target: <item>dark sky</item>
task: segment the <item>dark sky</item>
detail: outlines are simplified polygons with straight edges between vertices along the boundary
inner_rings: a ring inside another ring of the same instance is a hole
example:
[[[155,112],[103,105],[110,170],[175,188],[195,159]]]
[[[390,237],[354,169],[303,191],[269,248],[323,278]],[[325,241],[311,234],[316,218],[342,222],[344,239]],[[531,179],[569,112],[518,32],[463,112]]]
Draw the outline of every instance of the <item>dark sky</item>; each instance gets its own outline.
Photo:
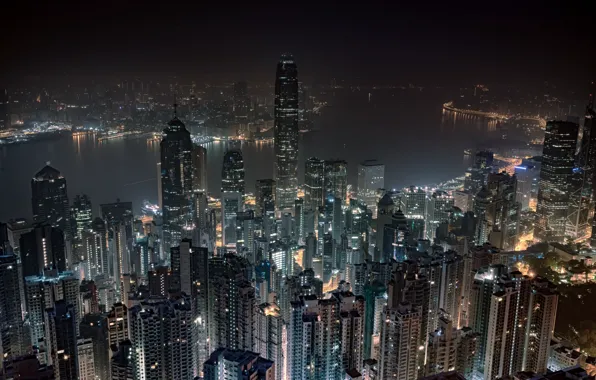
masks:
[[[404,82],[453,84],[461,82],[512,83],[548,80],[583,83],[595,76],[596,22],[595,2],[480,1],[470,2],[444,1],[346,1],[342,2],[246,1],[134,1],[130,0],[66,1],[17,1],[2,18],[2,79],[17,80],[24,75],[175,74],[201,80],[272,80],[276,60],[281,52],[289,51],[295,54],[303,79],[327,83],[331,77],[370,82]]]

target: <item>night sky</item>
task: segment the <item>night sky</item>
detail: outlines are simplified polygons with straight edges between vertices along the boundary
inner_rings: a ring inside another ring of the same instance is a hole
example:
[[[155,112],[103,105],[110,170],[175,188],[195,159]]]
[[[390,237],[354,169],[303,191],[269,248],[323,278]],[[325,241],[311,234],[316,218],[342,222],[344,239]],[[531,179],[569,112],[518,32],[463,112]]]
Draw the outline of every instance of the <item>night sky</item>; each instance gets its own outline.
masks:
[[[5,80],[18,81],[23,75],[178,75],[204,81],[226,81],[244,79],[255,81],[272,81],[276,60],[281,52],[289,51],[295,54],[303,81],[326,83],[333,77],[368,83],[386,83],[457,84],[463,81],[479,83],[529,83],[547,80],[563,83],[584,83],[594,77],[596,53],[595,1],[548,2],[524,1],[459,2],[389,1],[311,2],[209,1],[163,2],[129,1],[73,1],[62,1],[22,1],[14,3],[3,12],[1,42],[3,53],[1,76]]]

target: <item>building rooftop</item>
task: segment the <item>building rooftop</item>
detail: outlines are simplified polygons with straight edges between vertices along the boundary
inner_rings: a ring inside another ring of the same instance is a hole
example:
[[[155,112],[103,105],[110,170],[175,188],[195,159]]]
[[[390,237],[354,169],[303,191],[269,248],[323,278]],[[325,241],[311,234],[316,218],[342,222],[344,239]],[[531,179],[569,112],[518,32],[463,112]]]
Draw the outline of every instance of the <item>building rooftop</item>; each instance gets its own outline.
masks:
[[[37,181],[54,180],[63,178],[60,172],[56,169],[50,166],[48,162],[40,171],[35,174],[34,179],[35,180]]]

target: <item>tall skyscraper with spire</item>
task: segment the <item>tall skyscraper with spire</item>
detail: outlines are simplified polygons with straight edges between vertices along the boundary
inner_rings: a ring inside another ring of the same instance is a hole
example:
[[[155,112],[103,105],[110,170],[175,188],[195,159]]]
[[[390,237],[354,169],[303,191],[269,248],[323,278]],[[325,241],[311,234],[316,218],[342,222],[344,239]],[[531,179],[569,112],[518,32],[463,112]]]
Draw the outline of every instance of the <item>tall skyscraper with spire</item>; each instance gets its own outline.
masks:
[[[163,246],[165,252],[169,252],[171,247],[178,246],[184,234],[184,230],[192,225],[193,217],[193,186],[192,145],[190,133],[176,115],[176,105],[174,105],[174,118],[168,123],[168,127],[164,131],[165,135],[161,142],[161,174],[163,209]]]
[[[299,100],[298,93],[297,66],[292,55],[282,54],[277,66],[275,89],[274,128],[275,152],[275,178],[277,182],[277,188],[276,205],[278,210],[292,209],[297,192],[297,174],[299,135],[298,120],[298,104]]]

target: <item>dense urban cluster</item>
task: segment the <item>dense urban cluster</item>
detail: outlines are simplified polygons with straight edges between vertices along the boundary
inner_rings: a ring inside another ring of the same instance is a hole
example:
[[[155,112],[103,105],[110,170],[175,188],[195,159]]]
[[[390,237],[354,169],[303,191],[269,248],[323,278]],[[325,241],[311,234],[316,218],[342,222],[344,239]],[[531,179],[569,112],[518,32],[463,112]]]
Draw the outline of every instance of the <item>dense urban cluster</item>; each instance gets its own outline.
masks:
[[[344,159],[311,157],[305,160],[303,179],[299,178],[299,132],[305,119],[297,66],[292,56],[285,54],[277,64],[273,110],[274,174],[256,181],[254,195],[247,191],[242,151],[230,146],[221,162],[210,162],[206,149],[192,139],[177,106],[161,137],[157,211],[135,216],[132,202],[120,201],[99,205],[100,215],[93,215],[92,199],[82,193],[69,200],[66,178],[49,163],[31,178],[32,224],[20,218],[0,224],[0,326],[3,379],[155,380],[160,379],[242,380],[247,379],[288,380],[590,379],[596,359],[554,336],[561,282],[535,263],[546,261],[545,254],[581,261],[584,276],[591,264],[576,244],[595,242],[593,181],[596,174],[596,125],[591,101],[584,119],[546,121],[542,155],[515,161],[510,170],[498,171],[494,152],[483,149],[469,153],[470,164],[462,183],[454,188],[407,187],[399,191],[385,187],[385,166],[374,159],[359,164],[356,185],[348,184],[348,164]],[[266,110],[256,115],[248,97],[246,82],[235,86],[234,123],[266,119]],[[208,165],[222,167],[221,197],[208,193]]]

